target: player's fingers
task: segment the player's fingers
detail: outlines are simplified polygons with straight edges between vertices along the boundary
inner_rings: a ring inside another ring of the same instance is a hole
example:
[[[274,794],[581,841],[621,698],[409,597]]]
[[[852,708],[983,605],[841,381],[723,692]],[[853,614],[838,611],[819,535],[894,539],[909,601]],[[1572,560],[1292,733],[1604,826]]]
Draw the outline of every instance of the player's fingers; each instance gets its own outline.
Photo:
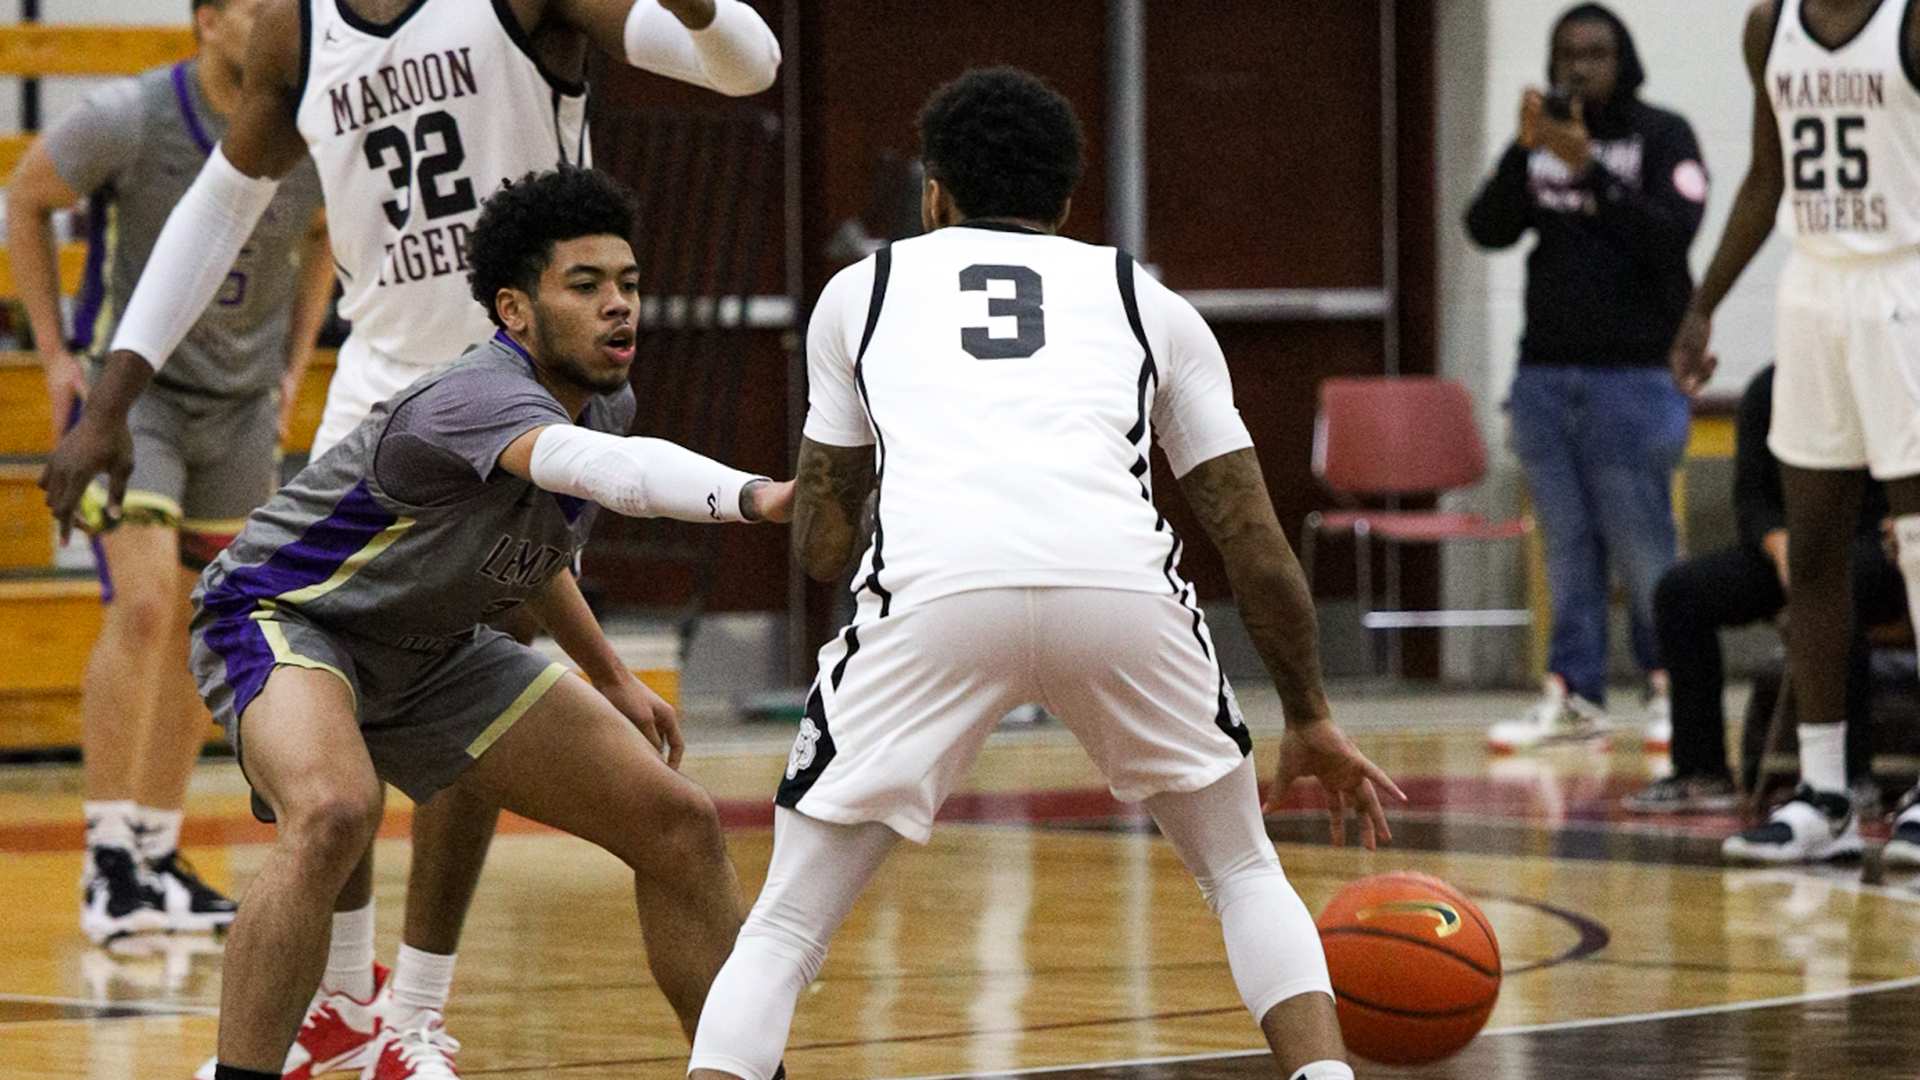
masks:
[[[1344,846],[1346,833],[1345,823],[1346,813],[1346,798],[1344,793],[1329,789],[1329,808],[1330,830],[1332,841],[1335,846]]]
[[[684,754],[685,746],[684,737],[678,724],[677,718],[669,707],[659,722],[659,726],[665,737],[667,763],[674,769],[678,769]]]
[[[1358,762],[1365,776],[1377,789],[1388,792],[1402,802],[1407,802],[1408,798],[1387,773],[1369,759],[1361,757]]]
[[[1378,842],[1390,842],[1392,838],[1390,827],[1377,790],[1371,781],[1364,782],[1359,797],[1360,812],[1367,824],[1369,850],[1374,846],[1372,842],[1377,836]]]

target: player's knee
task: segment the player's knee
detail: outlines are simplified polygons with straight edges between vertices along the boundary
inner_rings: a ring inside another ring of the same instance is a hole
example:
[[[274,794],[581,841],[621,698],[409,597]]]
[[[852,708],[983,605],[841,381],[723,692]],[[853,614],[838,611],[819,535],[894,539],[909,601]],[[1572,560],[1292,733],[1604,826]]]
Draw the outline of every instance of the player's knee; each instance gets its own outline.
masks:
[[[365,851],[378,826],[383,808],[379,786],[344,782],[328,786],[293,801],[293,805],[279,809],[282,835],[290,840],[306,860],[350,872]]]
[[[1227,906],[1248,897],[1279,890],[1293,895],[1293,889],[1276,857],[1260,858],[1256,852],[1211,877],[1197,878],[1202,894],[1212,912],[1219,918]]]
[[[672,792],[655,803],[652,818],[641,831],[640,843],[635,854],[629,861],[636,869],[671,875],[697,873],[701,868],[726,860],[724,837],[714,802],[704,790],[691,782],[677,785]]]
[[[109,606],[110,617],[120,624],[124,632],[143,644],[157,646],[175,631],[178,599],[152,590],[121,587]]]

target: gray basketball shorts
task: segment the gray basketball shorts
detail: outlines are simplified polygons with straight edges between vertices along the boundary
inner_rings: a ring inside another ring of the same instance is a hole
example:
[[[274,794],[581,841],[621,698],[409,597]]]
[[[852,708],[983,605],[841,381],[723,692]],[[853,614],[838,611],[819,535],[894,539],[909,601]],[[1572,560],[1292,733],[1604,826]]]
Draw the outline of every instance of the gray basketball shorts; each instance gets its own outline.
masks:
[[[377,774],[419,803],[451,784],[569,670],[497,631],[483,626],[437,652],[415,652],[315,626],[293,610],[259,608],[248,614],[213,616],[203,609],[194,619],[191,665],[200,693],[226,733],[245,772],[244,733],[275,721],[271,713],[247,710],[277,667],[292,666],[327,672],[341,678],[353,692],[358,723]]]
[[[227,537],[237,533],[248,514],[267,500],[279,486],[278,397],[272,390],[242,397],[205,396],[152,385],[135,401],[128,418],[134,446],[134,460],[126,501],[127,521],[172,526],[185,532]]]

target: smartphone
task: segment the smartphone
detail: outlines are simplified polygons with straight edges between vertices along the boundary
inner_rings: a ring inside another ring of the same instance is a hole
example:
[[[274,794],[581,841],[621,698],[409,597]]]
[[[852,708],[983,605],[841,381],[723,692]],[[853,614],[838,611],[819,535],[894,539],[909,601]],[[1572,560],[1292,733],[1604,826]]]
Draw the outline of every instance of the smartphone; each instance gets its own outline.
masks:
[[[1572,90],[1564,86],[1556,86],[1547,92],[1544,99],[1544,112],[1557,121],[1566,122],[1573,118],[1573,104],[1575,96]]]

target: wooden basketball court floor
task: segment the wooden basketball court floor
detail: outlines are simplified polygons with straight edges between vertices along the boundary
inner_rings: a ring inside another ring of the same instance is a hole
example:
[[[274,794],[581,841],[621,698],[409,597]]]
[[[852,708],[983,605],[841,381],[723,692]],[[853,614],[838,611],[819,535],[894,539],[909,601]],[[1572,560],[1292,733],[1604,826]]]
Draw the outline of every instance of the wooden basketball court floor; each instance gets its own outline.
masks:
[[[1920,896],[1899,876],[1867,886],[1856,869],[1731,869],[1719,865],[1718,841],[1739,819],[1629,819],[1617,802],[1661,765],[1625,737],[1609,752],[1579,749],[1492,760],[1480,749],[1481,726],[1524,707],[1519,695],[1342,694],[1336,708],[1363,747],[1401,780],[1413,803],[1395,812],[1396,843],[1374,854],[1328,846],[1324,820],[1304,799],[1269,823],[1288,873],[1314,911],[1353,877],[1393,869],[1421,869],[1452,881],[1481,904],[1503,942],[1505,983],[1487,1031],[1454,1059],[1417,1070],[1357,1065],[1360,1077],[1494,1078],[1855,1078],[1920,1076]],[[794,1079],[1047,1076],[1056,1080],[1272,1077],[1273,1070],[1233,989],[1216,925],[1172,852],[1135,809],[1114,803],[1065,733],[1045,727],[997,734],[928,847],[901,846],[849,920],[798,1013],[786,1062]],[[497,840],[464,939],[449,1020],[466,1077],[669,1078],[682,1075],[686,1047],[644,969],[624,871],[612,858],[573,839],[510,820]],[[0,1077],[184,1080],[212,1050],[222,961],[217,941],[160,935],[103,951],[76,930],[81,840],[77,771],[67,766],[0,768]],[[716,793],[747,894],[756,891],[770,851],[770,798],[791,729],[729,722],[694,723],[686,771]],[[202,764],[190,800],[186,850],[210,880],[240,891],[259,864],[271,834],[250,819],[234,765]],[[379,850],[380,956],[392,959],[407,854],[405,800],[395,794]],[[1264,774],[1270,771],[1278,714],[1271,695],[1243,694]]]

